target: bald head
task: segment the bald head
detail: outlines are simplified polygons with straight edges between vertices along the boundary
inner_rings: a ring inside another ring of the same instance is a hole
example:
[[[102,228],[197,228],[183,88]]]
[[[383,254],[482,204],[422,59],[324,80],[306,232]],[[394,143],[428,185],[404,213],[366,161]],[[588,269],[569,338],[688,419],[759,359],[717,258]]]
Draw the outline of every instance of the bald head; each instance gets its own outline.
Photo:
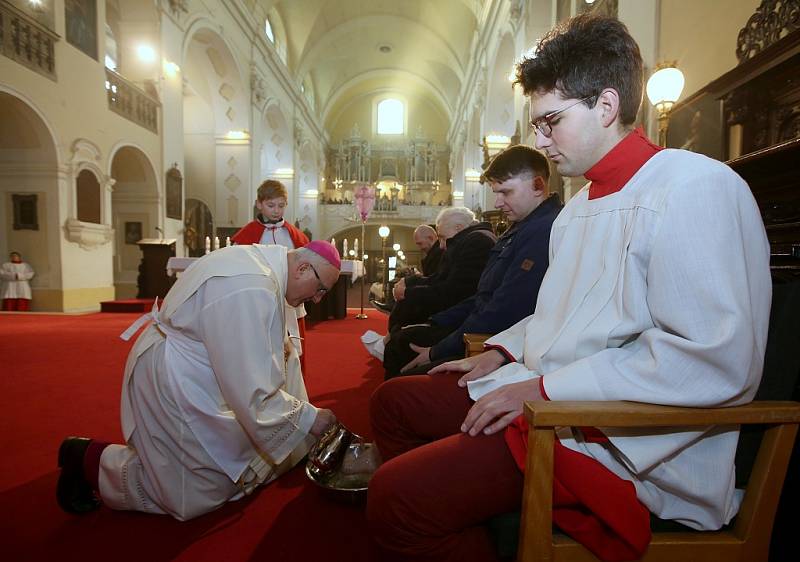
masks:
[[[431,226],[424,224],[416,228],[413,234],[414,243],[423,253],[427,254],[431,248],[437,241],[437,233]]]

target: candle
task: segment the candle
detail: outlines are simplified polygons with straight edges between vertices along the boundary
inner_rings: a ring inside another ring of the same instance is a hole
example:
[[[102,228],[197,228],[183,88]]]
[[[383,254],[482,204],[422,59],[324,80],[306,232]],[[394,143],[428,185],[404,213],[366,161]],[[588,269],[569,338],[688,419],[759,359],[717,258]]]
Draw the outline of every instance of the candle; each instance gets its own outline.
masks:
[[[231,239],[230,237],[226,237],[226,242],[225,246],[227,247],[231,245]]]
[[[357,237],[354,242],[354,251],[355,255],[358,255],[359,253],[359,241]]]
[[[345,257],[346,258],[348,254],[348,242],[346,238],[343,241],[343,254]]]
[[[219,237],[217,236],[214,237],[214,242],[213,249],[215,250],[219,249]]]
[[[205,238],[205,254],[208,254],[210,251],[211,243],[210,238],[211,237],[207,236]]]

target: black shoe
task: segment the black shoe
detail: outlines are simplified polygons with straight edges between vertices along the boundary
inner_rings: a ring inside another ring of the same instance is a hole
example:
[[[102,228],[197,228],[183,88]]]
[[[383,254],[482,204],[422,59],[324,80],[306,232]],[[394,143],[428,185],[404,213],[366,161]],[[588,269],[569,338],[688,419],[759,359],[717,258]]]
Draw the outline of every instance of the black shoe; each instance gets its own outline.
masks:
[[[61,444],[58,454],[58,466],[62,469],[57,484],[56,496],[59,505],[65,512],[78,514],[90,512],[100,507],[100,502],[90,484],[85,478],[83,468],[83,462],[86,451],[92,439],[77,437],[67,437]]]
[[[389,303],[385,303],[377,301],[372,301],[373,306],[377,309],[383,312],[387,313],[391,313],[393,309],[393,304]]]

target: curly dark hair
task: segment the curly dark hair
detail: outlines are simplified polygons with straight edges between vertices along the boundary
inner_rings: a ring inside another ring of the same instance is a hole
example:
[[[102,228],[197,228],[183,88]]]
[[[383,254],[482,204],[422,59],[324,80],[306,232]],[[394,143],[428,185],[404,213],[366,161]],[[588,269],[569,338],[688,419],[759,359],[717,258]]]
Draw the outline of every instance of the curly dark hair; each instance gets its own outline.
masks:
[[[643,81],[643,63],[639,48],[625,25],[615,18],[590,14],[582,14],[570,19],[549,31],[537,46],[533,55],[525,58],[517,65],[514,85],[521,84],[525,95],[557,91],[567,99],[589,98],[584,103],[591,108],[600,93],[607,88],[612,88],[618,92],[620,99],[620,121],[624,126],[633,124],[642,101]]]

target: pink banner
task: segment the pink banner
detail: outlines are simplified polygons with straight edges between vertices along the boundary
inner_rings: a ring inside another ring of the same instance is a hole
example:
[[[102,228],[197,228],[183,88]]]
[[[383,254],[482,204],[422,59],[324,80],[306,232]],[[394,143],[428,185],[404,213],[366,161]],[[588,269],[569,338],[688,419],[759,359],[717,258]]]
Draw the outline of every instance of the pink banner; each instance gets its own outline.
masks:
[[[362,185],[355,191],[355,204],[362,221],[366,221],[375,204],[375,192],[374,187],[366,185]]]

